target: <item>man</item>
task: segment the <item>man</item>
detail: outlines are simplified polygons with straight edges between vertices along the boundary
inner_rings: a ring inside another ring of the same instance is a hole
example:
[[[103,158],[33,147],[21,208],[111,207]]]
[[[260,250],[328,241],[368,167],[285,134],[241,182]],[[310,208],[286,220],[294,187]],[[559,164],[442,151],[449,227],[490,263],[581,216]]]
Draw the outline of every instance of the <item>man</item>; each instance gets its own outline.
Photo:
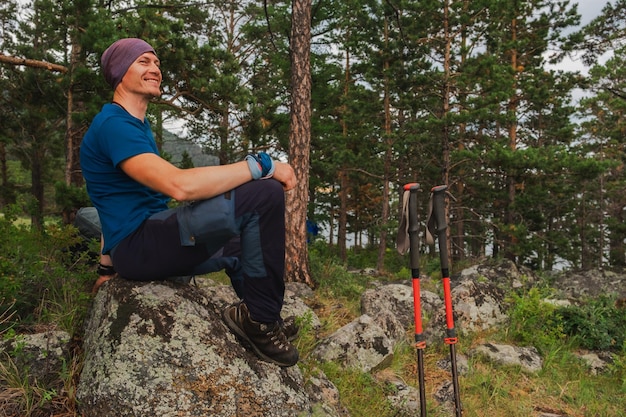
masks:
[[[227,264],[238,277],[236,290],[243,300],[222,312],[224,320],[233,333],[250,344],[254,351],[263,359],[281,366],[291,366],[298,362],[298,351],[287,339],[280,316],[284,293],[284,257],[285,253],[284,192],[293,188],[297,182],[291,165],[272,160],[267,154],[248,155],[243,161],[227,165],[179,169],[160,157],[146,115],[149,102],[160,95],[161,73],[159,60],[153,47],[141,39],[127,38],[116,41],[103,53],[101,61],[104,77],[114,91],[112,103],[104,105],[85,135],[81,147],[81,164],[89,195],[99,214],[103,232],[102,264],[111,266],[122,277],[133,280],[158,280],[170,277],[199,274],[215,269],[216,253],[228,255],[227,259],[238,259],[237,265]],[[171,209],[166,205],[171,198],[192,203]]]

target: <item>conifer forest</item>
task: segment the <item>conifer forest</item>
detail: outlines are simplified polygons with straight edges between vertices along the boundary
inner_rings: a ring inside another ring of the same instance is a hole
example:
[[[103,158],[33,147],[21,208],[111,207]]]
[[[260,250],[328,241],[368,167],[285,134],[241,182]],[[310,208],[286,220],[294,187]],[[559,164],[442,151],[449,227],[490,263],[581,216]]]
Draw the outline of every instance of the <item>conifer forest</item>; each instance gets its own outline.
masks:
[[[378,249],[378,268],[384,271],[385,255],[394,248],[403,184],[419,182],[421,223],[426,223],[430,188],[447,184],[448,246],[453,261],[498,256],[542,270],[566,268],[626,267],[626,153],[626,0],[611,1],[588,24],[582,25],[576,1],[563,0],[202,0],[4,0],[0,5],[0,206],[19,206],[35,228],[42,227],[47,216],[57,216],[69,223],[75,209],[89,204],[78,160],[81,139],[95,113],[113,96],[98,67],[101,54],[116,39],[136,36],[149,42],[158,53],[163,74],[162,95],[152,103],[148,113],[158,144],[169,132],[196,144],[223,164],[243,159],[248,152],[264,151],[293,164],[301,184],[288,199],[289,252],[305,252],[305,219],[317,224],[321,235],[344,256],[349,249],[367,246]],[[575,61],[577,70],[562,63]],[[306,273],[294,277],[306,281]]]

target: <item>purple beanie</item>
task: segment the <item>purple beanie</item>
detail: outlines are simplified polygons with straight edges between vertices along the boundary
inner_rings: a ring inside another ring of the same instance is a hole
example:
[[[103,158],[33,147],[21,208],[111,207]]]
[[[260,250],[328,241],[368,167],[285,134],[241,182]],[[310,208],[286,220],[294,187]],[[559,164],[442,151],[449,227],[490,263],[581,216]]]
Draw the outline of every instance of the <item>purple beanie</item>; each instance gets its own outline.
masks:
[[[106,81],[115,90],[117,86],[121,81],[130,66],[138,57],[147,52],[156,53],[152,46],[140,39],[136,38],[124,38],[115,42],[105,50],[101,58],[102,70]]]

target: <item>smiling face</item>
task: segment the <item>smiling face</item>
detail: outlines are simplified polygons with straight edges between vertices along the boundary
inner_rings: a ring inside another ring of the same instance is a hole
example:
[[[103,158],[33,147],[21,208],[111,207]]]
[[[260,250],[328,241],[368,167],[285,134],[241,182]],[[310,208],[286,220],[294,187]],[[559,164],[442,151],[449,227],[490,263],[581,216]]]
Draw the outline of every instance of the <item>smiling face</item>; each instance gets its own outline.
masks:
[[[127,93],[135,95],[140,95],[150,99],[161,95],[160,85],[162,80],[162,76],[160,68],[160,62],[157,56],[150,52],[146,52],[137,58],[130,66],[121,81],[116,90],[122,88]]]

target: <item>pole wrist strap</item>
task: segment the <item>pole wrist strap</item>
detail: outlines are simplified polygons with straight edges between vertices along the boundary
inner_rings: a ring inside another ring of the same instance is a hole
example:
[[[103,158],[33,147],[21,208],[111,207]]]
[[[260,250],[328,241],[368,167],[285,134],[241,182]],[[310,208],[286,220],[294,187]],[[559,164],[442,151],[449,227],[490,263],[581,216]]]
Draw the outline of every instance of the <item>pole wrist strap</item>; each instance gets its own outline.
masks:
[[[408,252],[410,244],[409,237],[409,231],[408,233],[409,225],[408,217],[409,215],[409,203],[410,192],[409,190],[405,190],[402,196],[402,209],[399,227],[396,239],[396,244],[398,253],[402,255],[406,254]]]

